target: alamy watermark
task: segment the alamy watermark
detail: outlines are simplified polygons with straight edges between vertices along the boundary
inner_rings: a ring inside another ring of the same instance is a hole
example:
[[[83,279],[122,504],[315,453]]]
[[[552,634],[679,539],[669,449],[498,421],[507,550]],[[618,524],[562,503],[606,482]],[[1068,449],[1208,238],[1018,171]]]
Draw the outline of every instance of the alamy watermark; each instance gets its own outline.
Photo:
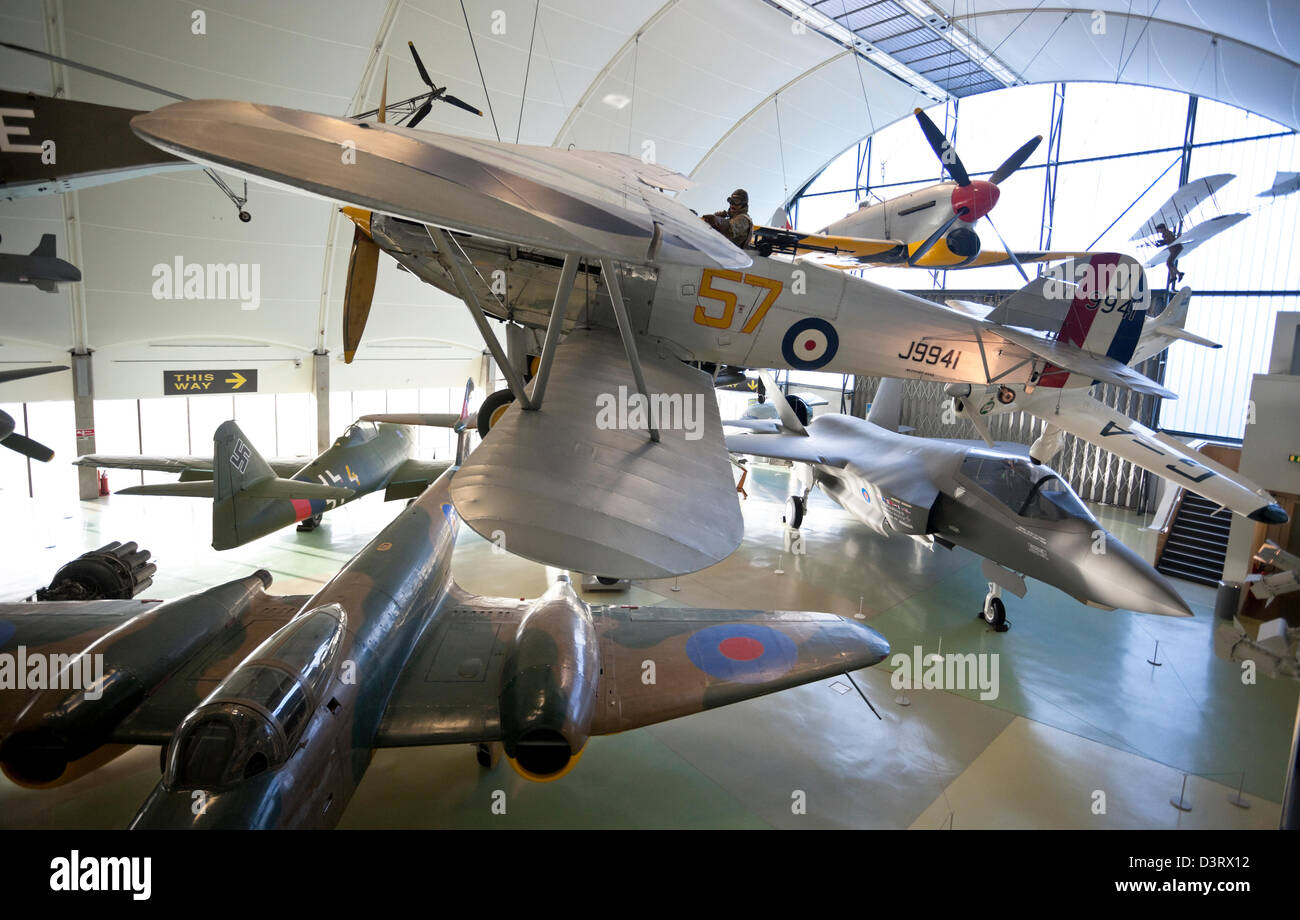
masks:
[[[683,430],[687,441],[700,440],[703,436],[705,406],[703,393],[653,393],[648,398],[640,392],[630,392],[624,384],[616,393],[601,393],[596,396],[596,426],[602,430],[646,429],[651,427],[657,430]]]
[[[104,680],[104,662],[102,654],[54,654],[38,653],[28,654],[26,646],[19,645],[14,652],[0,653],[0,690],[83,690],[86,700],[97,700],[102,697]]]
[[[260,307],[260,265],[255,263],[188,263],[178,254],[172,263],[158,263],[152,268],[153,283],[151,291],[154,300],[239,300],[243,310],[250,311]]]

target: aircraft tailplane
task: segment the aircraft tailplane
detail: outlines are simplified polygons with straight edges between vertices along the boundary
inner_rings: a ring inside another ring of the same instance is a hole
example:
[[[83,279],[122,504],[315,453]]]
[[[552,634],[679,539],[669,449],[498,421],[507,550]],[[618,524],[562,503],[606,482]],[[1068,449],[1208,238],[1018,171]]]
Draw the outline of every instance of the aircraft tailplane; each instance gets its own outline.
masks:
[[[901,420],[902,400],[904,381],[898,378],[882,378],[868,411],[867,420],[890,431],[898,432]]]
[[[57,258],[55,234],[50,233],[42,235],[41,239],[37,246],[31,251],[30,255],[36,257]]]
[[[221,424],[214,435],[213,480],[213,547],[217,549],[232,548],[269,533],[288,523],[320,513],[331,503],[346,500],[354,494],[352,490],[310,482],[279,478],[235,422],[231,420]]]

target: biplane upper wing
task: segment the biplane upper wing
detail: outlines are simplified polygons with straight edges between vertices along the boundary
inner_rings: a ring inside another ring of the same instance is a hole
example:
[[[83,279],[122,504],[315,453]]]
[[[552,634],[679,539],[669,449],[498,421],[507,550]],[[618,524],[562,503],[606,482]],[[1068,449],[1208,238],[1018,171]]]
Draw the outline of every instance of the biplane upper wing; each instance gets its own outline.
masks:
[[[424,223],[517,244],[641,264],[664,261],[744,269],[752,259],[705,224],[685,206],[655,190],[659,187],[680,187],[689,180],[626,156],[500,143],[236,101],[200,100],[173,104],[132,118],[131,127],[141,138],[167,152],[249,178]]]
[[[510,406],[452,479],[450,495],[464,523],[488,539],[502,540],[507,551],[550,565],[612,577],[655,578],[695,572],[728,556],[742,541],[743,523],[710,376],[669,357],[642,351],[644,377],[658,416],[659,442],[649,440],[647,413],[633,414],[641,396],[628,386],[627,362],[617,334],[575,330],[558,348],[542,408],[528,412]]]
[[[1143,240],[1158,234],[1158,227],[1162,224],[1172,230],[1191,212],[1234,179],[1236,175],[1224,173],[1200,178],[1189,182],[1179,187],[1171,196],[1129,239],[1133,241]]]
[[[1182,258],[1205,242],[1246,219],[1248,215],[1244,213],[1231,213],[1217,216],[1194,226],[1180,235],[1173,245],[1178,247],[1177,258]],[[1147,267],[1152,267],[1167,259],[1170,247],[1163,247],[1146,263]]]

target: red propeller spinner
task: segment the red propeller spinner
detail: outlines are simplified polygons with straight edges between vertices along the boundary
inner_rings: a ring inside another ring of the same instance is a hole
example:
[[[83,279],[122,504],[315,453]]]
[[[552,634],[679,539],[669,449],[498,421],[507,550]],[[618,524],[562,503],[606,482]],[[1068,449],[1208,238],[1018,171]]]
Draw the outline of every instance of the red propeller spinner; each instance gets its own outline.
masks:
[[[983,180],[974,180],[966,185],[959,185],[953,189],[951,199],[953,212],[966,222],[971,223],[986,215],[997,203],[1000,193],[999,187],[994,183]]]

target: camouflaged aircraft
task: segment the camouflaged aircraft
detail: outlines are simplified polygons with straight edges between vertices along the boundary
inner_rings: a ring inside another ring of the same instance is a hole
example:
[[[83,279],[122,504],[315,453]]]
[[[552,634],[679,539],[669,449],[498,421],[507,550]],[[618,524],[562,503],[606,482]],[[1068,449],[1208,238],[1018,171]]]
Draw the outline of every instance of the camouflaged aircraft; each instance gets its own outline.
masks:
[[[980,615],[1001,632],[1008,626],[1002,590],[1024,598],[1026,576],[1048,583],[1087,605],[1105,610],[1124,609],[1169,616],[1193,615],[1168,579],[1106,531],[1057,472],[1013,449],[989,450],[956,440],[921,438],[898,433],[903,381],[893,377],[882,380],[866,419],[831,412],[805,422],[766,374],[764,385],[778,418],[746,418],[723,423],[754,432],[727,436],[727,447],[734,453],[792,461],[791,487],[782,522],[797,532],[805,519],[809,494],[815,486],[866,526],[884,537],[911,537],[929,548],[961,546],[984,558],[982,571],[989,584]]]
[[[165,457],[85,455],[74,461],[78,466],[180,473],[179,481],[134,486],[118,490],[119,495],[173,496],[209,498],[213,500],[212,547],[221,550],[237,547],[299,521],[298,531],[315,530],[325,512],[383,488],[386,501],[414,498],[451,465],[448,461],[425,461],[412,458],[417,442],[410,426],[360,420],[352,424],[322,454],[305,464],[302,458],[265,460],[234,421],[223,422],[214,433],[214,450],[211,458],[187,456]],[[447,414],[434,416],[450,427],[461,417]]]
[[[497,742],[515,770],[532,781],[556,780],[575,766],[590,736],[622,732],[874,665],[890,652],[885,637],[863,624],[828,613],[587,605],[563,575],[535,601],[471,595],[455,584],[450,563],[460,519],[450,501],[451,472],[444,474],[311,597],[268,595],[270,576],[264,571],[162,605],[128,601],[0,605],[0,663],[66,654],[59,676],[76,675],[89,655],[102,675],[87,686],[0,691],[0,766],[12,781],[33,787],[67,783],[136,744],[163,745],[163,776],[131,822],[132,828],[230,828],[329,827],[337,824],[377,748],[460,743],[474,745],[481,765],[489,765]],[[655,663],[655,681],[642,680],[646,661]]]

